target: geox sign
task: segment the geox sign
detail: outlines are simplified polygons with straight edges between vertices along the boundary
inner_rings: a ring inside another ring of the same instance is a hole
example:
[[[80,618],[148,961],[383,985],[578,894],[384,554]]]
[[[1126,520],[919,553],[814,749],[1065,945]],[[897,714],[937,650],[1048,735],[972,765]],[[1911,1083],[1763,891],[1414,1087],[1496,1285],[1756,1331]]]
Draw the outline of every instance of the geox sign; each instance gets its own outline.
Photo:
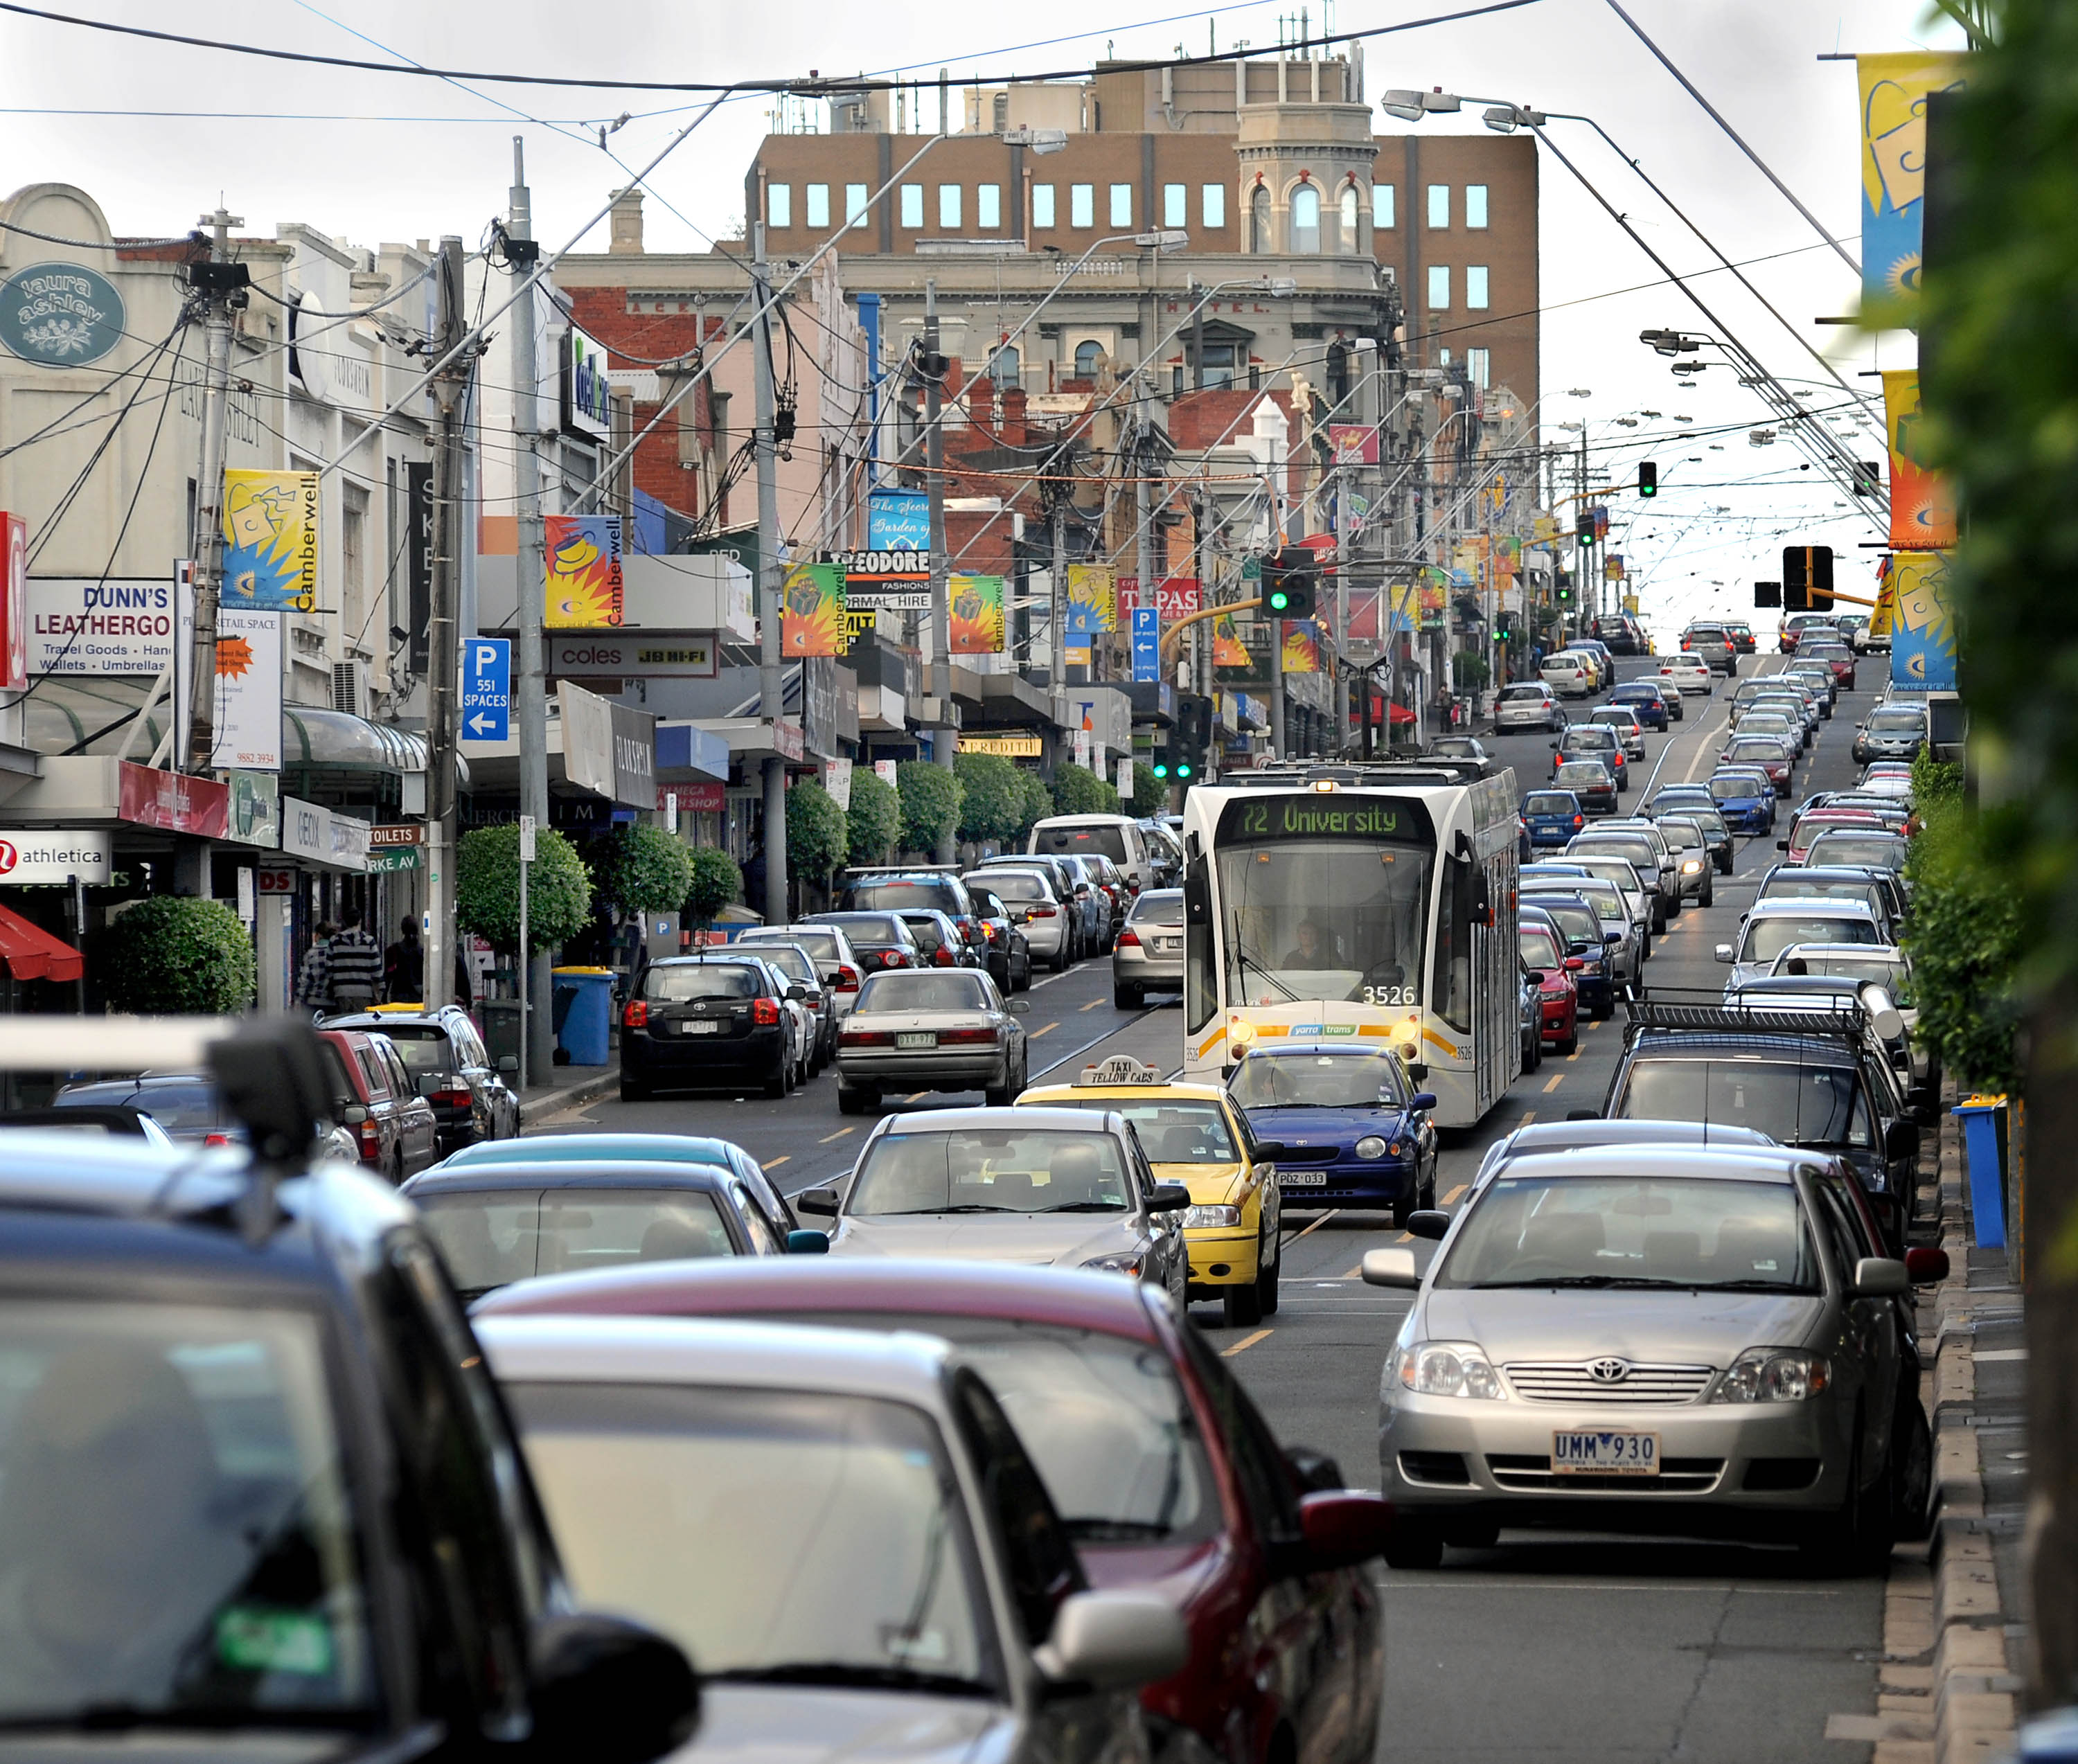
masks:
[[[565,432],[603,440],[611,439],[611,419],[608,355],[603,347],[573,325],[562,338],[561,369],[561,422]]]

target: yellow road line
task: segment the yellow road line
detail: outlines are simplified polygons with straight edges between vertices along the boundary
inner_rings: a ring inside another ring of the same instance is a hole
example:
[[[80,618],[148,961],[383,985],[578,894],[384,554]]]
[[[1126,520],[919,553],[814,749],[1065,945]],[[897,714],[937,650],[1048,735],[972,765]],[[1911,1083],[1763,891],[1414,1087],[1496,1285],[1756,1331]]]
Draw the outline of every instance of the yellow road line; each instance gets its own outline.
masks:
[[[779,1157],[762,1161],[762,1167],[768,1170],[791,1161],[791,1154],[783,1154]]]
[[[1059,1025],[1057,1022],[1049,1024],[1029,1032],[1028,1039],[1036,1039],[1050,1032]]]
[[[1092,999],[1078,1009],[1083,1012],[1086,1012],[1096,1007],[1105,1001],[1101,997]]]
[[[911,1093],[904,1100],[912,1103],[922,1100],[929,1093],[924,1092]]]
[[[1234,1357],[1266,1338],[1274,1332],[1266,1328],[1257,1331],[1230,1346],[1222,1350],[1222,1357]]]
[[[1554,1076],[1543,1087],[1544,1094],[1549,1094],[1556,1089],[1563,1081],[1564,1074],[1561,1074]]]
[[[857,1130],[853,1127],[847,1126],[828,1136],[824,1136],[818,1141],[820,1144],[827,1145],[850,1134]]]
[[[1524,1112],[1518,1124],[1519,1126],[1525,1126],[1534,1122],[1537,1118],[1537,1111],[1533,1109]]]
[[[1466,1193],[1468,1184],[1459,1183],[1442,1197],[1442,1204],[1446,1207],[1454,1203]]]
[[[1360,1279],[1362,1275],[1362,1265],[1360,1261],[1357,1266],[1346,1272],[1341,1278],[1344,1280]]]

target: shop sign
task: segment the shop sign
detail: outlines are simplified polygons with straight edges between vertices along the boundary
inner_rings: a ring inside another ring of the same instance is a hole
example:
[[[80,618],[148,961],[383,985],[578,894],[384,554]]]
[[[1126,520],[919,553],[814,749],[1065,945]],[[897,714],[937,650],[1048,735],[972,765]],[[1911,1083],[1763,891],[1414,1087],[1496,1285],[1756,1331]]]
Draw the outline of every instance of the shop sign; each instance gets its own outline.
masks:
[[[111,835],[105,830],[77,832],[39,829],[0,832],[0,886],[63,885],[75,878],[87,886],[106,886],[111,879]]]
[[[726,786],[723,782],[686,782],[659,786],[657,805],[660,811],[666,808],[666,797],[675,797],[678,812],[724,812],[726,807]]]
[[[804,760],[806,751],[803,732],[799,724],[782,719],[773,724],[774,749],[783,758],[794,761]]]
[[[227,773],[226,782],[231,794],[227,837],[232,841],[269,849],[277,849],[280,843],[280,795],[278,775],[273,772],[241,771]]]
[[[612,750],[612,798],[618,803],[631,806],[645,806],[654,799],[656,763],[655,715],[615,703],[610,707]]]
[[[958,753],[983,753],[1008,758],[1039,758],[1043,753],[1042,737],[1035,733],[1004,734],[971,734],[962,732],[957,739]]]
[[[718,672],[718,644],[715,636],[648,632],[638,635],[615,633],[570,635],[549,632],[549,672],[554,676],[669,678],[714,678]]]
[[[559,382],[560,415],[565,432],[599,440],[611,440],[611,429],[610,359],[607,351],[595,340],[574,325],[565,333],[561,353]]]
[[[279,611],[246,610],[227,605],[219,607],[215,657],[214,766],[277,773],[282,763],[283,644],[283,616]]]
[[[875,490],[868,496],[868,544],[872,548],[907,548],[924,552],[930,546],[928,499],[925,493],[900,490]]]
[[[297,889],[297,873],[293,868],[277,867],[261,867],[255,870],[256,891],[261,895],[293,895]]]
[[[27,670],[30,675],[143,674],[157,676],[172,658],[175,642],[173,583],[168,578],[29,578],[24,586],[27,611]]]
[[[846,607],[851,613],[930,611],[930,555],[928,550],[897,547],[830,552],[824,561],[840,567],[845,571]]]
[[[224,783],[198,776],[168,772],[124,761],[119,767],[118,818],[126,822],[162,831],[219,839],[228,836],[230,790]]]
[[[360,872],[366,869],[371,828],[369,824],[294,798],[283,798],[282,848],[284,853],[336,869]]]
[[[98,361],[114,348],[125,331],[126,313],[122,294],[106,277],[84,265],[48,261],[19,269],[0,285],[0,341],[17,357],[35,365],[59,368],[78,367]]]

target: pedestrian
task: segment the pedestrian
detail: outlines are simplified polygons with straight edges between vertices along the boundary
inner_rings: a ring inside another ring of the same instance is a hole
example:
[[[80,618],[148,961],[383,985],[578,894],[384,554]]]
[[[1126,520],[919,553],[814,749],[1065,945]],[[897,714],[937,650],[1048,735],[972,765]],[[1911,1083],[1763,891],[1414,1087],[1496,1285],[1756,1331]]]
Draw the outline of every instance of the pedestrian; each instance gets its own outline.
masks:
[[[424,988],[424,953],[415,915],[406,915],[401,922],[399,939],[383,951],[383,974],[386,999],[391,1003],[421,1002]]]
[[[361,928],[358,911],[349,909],[341,914],[340,928],[327,945],[326,988],[333,1011],[342,1013],[365,1011],[378,1000],[382,974],[382,949],[376,936]]]
[[[313,942],[303,957],[299,971],[297,990],[298,1002],[312,1011],[323,1011],[329,1003],[327,984],[329,942],[338,928],[328,920],[317,925]]]
[[[466,1011],[472,1011],[474,1007],[473,975],[467,953],[458,940],[454,952],[454,1001]]]

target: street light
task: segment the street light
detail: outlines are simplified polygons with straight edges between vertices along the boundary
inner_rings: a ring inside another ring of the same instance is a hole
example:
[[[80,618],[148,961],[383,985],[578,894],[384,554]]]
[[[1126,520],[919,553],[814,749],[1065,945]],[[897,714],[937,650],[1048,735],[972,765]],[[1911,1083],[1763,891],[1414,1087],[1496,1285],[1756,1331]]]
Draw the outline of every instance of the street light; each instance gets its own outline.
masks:
[[[999,138],[1005,145],[1025,148],[1037,155],[1043,156],[1058,152],[1065,148],[1068,138],[1064,129],[1019,127],[1004,131]]]
[[[1132,243],[1137,248],[1165,252],[1188,247],[1190,236],[1187,231],[1178,229],[1165,229],[1132,236]]]

